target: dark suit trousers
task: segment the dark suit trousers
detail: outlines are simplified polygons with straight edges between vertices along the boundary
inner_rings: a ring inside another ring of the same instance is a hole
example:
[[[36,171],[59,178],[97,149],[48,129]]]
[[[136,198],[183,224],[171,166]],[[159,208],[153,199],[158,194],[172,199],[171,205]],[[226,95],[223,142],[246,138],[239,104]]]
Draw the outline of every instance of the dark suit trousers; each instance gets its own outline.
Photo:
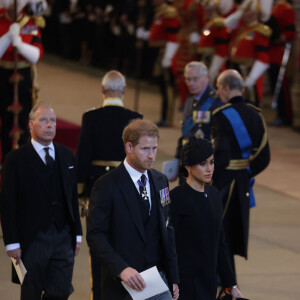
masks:
[[[28,270],[21,288],[21,300],[40,300],[43,291],[51,299],[59,298],[63,299],[67,299],[69,295],[74,291],[71,283],[74,263],[74,252],[72,244],[72,237],[69,225],[66,225],[62,231],[58,233],[58,231],[53,223],[46,232],[40,231],[35,238],[26,251],[23,258],[24,266]]]

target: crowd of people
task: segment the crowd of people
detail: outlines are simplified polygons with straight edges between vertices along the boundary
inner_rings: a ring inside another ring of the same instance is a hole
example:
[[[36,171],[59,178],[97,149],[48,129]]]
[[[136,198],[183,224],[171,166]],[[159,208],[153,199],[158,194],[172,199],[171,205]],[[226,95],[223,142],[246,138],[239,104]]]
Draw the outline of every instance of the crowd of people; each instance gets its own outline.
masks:
[[[92,299],[131,299],[121,282],[137,291],[142,291],[148,286],[140,272],[155,266],[169,289],[148,299],[216,299],[218,285],[222,288],[218,299],[230,294],[233,299],[243,299],[237,284],[234,254],[247,258],[249,227],[249,210],[255,203],[252,187],[256,176],[269,165],[270,154],[265,122],[261,110],[253,104],[260,104],[263,77],[270,64],[274,64],[272,71],[285,67],[283,58],[295,33],[292,6],[285,1],[247,0],[236,3],[229,1],[208,2],[154,0],[152,4],[146,1],[46,1],[31,0],[21,2],[16,11],[12,1],[1,1],[0,74],[5,80],[5,93],[1,93],[2,145],[12,145],[5,150],[1,182],[1,222],[7,254],[19,264],[22,258],[28,272],[21,287],[21,300],[67,299],[73,290],[71,281],[75,255],[79,252],[82,236],[79,208],[87,223],[87,238],[92,264]],[[143,116],[124,107],[124,98],[126,83],[124,75],[116,70],[107,72],[102,81],[103,106],[83,114],[80,137],[75,160],[70,150],[53,142],[56,130],[56,115],[49,104],[41,102],[35,104],[22,102],[12,96],[11,76],[16,68],[29,82],[17,76],[13,84],[18,83],[18,96],[27,91],[29,99],[34,95],[32,69],[43,53],[41,31],[44,36],[44,48],[69,59],[77,59],[102,67],[120,69],[129,75],[131,68],[139,71],[138,76],[147,78],[153,70],[158,80],[162,97],[161,115],[158,122],[143,120]],[[171,126],[174,104],[174,85],[179,92],[183,110],[182,135],[179,139],[174,161],[174,173],[168,177],[152,168],[157,153],[159,138],[159,126]],[[290,124],[291,111],[282,109],[288,98],[283,94],[288,91],[286,74],[275,80],[275,105],[279,110],[275,125]],[[169,192],[169,182],[180,176],[180,185]],[[271,60],[271,47],[281,60]],[[40,13],[44,11],[48,26],[44,27]],[[11,152],[14,143],[21,147]],[[11,140],[11,131],[16,134],[16,139]],[[19,109],[20,103],[23,107],[21,115]],[[10,115],[9,106],[15,114]],[[6,129],[6,141],[3,133]]]
[[[277,108],[277,116],[274,122],[274,126],[291,125],[293,117],[290,78],[291,55],[296,34],[296,15],[290,0],[250,0],[236,1],[232,0],[208,1],[174,0],[136,1],[131,0],[121,1],[60,1],[50,0],[46,14],[47,26],[43,29],[44,43],[46,51],[53,52],[65,58],[78,60],[101,68],[121,70],[125,75],[132,75],[159,83],[162,99],[162,104],[158,126],[172,125],[172,117],[175,95],[179,96],[181,110],[188,94],[183,75],[185,65],[192,60],[204,60],[209,70],[209,80],[212,85],[220,71],[226,68],[233,68],[239,70],[243,76],[247,90],[247,98],[258,106],[263,98],[264,75],[268,69],[268,80],[274,93],[273,108]],[[286,62],[282,58],[287,45],[291,45],[292,49],[287,55]],[[278,77],[280,68],[285,68],[285,72]]]

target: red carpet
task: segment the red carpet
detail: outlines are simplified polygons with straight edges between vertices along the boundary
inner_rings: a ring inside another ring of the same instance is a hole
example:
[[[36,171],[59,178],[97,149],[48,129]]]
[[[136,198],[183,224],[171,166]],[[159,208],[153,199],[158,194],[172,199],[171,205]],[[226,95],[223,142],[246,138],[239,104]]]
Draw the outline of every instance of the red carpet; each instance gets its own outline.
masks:
[[[56,128],[56,136],[54,140],[54,141],[58,143],[66,146],[73,150],[74,155],[75,153],[79,139],[80,131],[80,126],[61,119],[57,119]]]
[[[58,143],[66,146],[70,148],[73,152],[75,154],[80,133],[80,126],[70,122],[62,120],[63,119],[57,119],[56,137],[55,137],[54,141]],[[0,163],[1,161],[1,156],[2,158],[1,151],[1,146],[0,149]],[[0,125],[1,127],[1,123],[0,121]]]

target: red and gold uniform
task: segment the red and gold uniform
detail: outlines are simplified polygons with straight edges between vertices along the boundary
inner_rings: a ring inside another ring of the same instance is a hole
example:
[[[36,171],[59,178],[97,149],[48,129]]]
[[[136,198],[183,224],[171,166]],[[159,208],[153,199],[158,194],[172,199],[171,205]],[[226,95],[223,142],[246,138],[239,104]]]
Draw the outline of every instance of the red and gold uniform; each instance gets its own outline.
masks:
[[[277,40],[276,40],[271,44],[269,52],[270,62],[270,67],[269,72],[272,90],[275,90],[277,80],[279,72],[283,57],[285,47],[287,42],[291,42],[295,39],[296,35],[296,30],[295,26],[296,20],[296,14],[293,8],[290,4],[283,0],[281,0],[274,4],[272,11],[272,15],[276,21],[279,30],[278,35],[281,37]],[[292,112],[292,103],[290,85],[290,79],[289,81],[287,72],[282,79],[280,93],[279,91],[277,102],[277,120],[275,120],[274,125],[283,125],[281,124],[289,125],[291,124],[293,115]]]
[[[182,107],[189,94],[183,76],[185,65],[191,61],[197,60],[195,45],[190,42],[190,34],[193,32],[199,32],[203,25],[204,12],[203,8],[201,4],[193,0],[176,0],[174,4],[178,10],[180,21],[180,29],[178,34],[178,38],[179,48],[174,59],[172,67],[176,79],[176,83],[179,91],[180,99],[180,104]]]
[[[14,100],[13,92],[14,86],[10,80],[14,70],[14,61],[13,46],[10,44],[0,60],[0,88],[1,92],[0,97],[0,112],[1,124],[2,160],[4,159],[6,155],[12,148],[12,140],[9,135],[13,126],[13,113],[7,110],[11,106]],[[22,56],[18,54],[17,65],[18,72],[22,77],[18,84],[18,98],[22,108],[18,117],[19,126],[22,131],[19,141],[19,145],[23,144],[29,139],[28,122],[28,115],[32,107],[32,96],[33,82],[31,68],[31,64]],[[23,43],[29,44],[38,48],[40,55],[40,59],[43,54],[43,49],[41,41],[41,33],[39,27],[44,25],[42,17],[30,17],[22,13],[20,13],[17,20],[20,26],[20,36]],[[1,9],[0,22],[0,37],[7,33],[13,21],[8,15],[5,9]]]
[[[254,21],[247,25],[244,21],[241,21],[238,27],[232,34],[232,35],[229,47],[229,53],[230,61],[235,64],[239,64],[244,66],[247,68],[251,68],[254,62],[258,61],[266,65],[269,63],[269,54],[268,52],[269,48],[270,38],[272,31],[269,26],[263,24],[257,21]],[[261,76],[256,83],[256,96],[259,101],[262,97],[263,90],[262,92],[263,82]]]
[[[174,7],[165,3],[164,3],[158,7],[156,7],[155,12],[154,19],[150,28],[149,39],[149,47],[161,47],[165,46],[166,42],[170,41],[171,42],[176,42],[180,25],[178,13],[177,9]]]
[[[269,61],[268,48],[269,50],[269,38],[271,34],[271,30],[268,26],[256,21],[250,24],[246,24],[242,22],[235,32],[233,33],[232,38],[230,44],[230,60],[234,63],[243,64],[247,64],[251,65],[256,59],[264,63],[268,63]]]
[[[228,57],[228,47],[230,39],[231,30],[226,27],[224,23],[224,19],[230,14],[236,10],[236,6],[233,1],[226,0],[226,2],[221,0],[222,1],[211,1],[206,4],[205,9],[205,24],[202,29],[202,34],[197,46],[197,51],[200,55],[202,60],[205,60],[208,65],[209,63],[209,75],[210,83],[214,84],[215,79],[219,72],[222,66]]]
[[[153,71],[154,76],[158,77],[160,90],[162,97],[161,117],[159,122],[157,124],[160,126],[166,126],[171,125],[173,117],[173,108],[174,94],[172,89],[173,85],[172,83],[173,79],[170,67],[178,46],[177,42],[180,25],[179,17],[177,9],[173,6],[163,2],[155,8],[155,12],[154,19],[150,28],[148,42],[150,47],[156,47],[158,53],[156,62]]]
[[[228,56],[228,47],[230,39],[230,30],[224,26],[223,17],[216,17],[206,23],[202,31],[201,38],[197,46],[197,52],[203,56],[210,56],[215,54],[224,57]]]

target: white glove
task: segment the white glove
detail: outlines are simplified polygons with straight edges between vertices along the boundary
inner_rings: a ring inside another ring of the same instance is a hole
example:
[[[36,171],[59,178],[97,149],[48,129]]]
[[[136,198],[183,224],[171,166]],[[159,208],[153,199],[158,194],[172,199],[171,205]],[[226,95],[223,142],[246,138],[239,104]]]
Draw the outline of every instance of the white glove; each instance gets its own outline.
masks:
[[[162,67],[164,68],[168,68],[171,66],[172,62],[172,60],[177,51],[179,47],[179,44],[175,42],[167,42],[165,49],[164,56],[161,62]]]
[[[219,73],[220,69],[226,60],[226,57],[222,57],[218,55],[214,55],[212,59],[212,61],[208,71],[209,76],[209,80],[212,85],[213,85],[215,80]]]
[[[147,40],[148,40],[149,36],[149,31],[148,31],[143,27],[138,27],[136,31],[136,36],[138,39]]]
[[[246,87],[250,87],[254,85],[259,77],[268,69],[269,65],[260,61],[256,60],[252,67],[252,68],[249,74],[244,83],[245,88]]]
[[[4,54],[11,43],[11,39],[10,34],[8,31],[7,33],[3,35],[0,39],[0,58],[2,58],[3,54]]]
[[[200,40],[200,36],[198,32],[194,31],[195,32],[190,33],[189,39],[190,37],[190,43],[195,44],[197,44]]]
[[[244,12],[242,10],[238,9],[238,10],[228,16],[224,19],[224,23],[226,27],[233,30],[237,28],[238,25],[240,20],[243,15]]]
[[[16,47],[20,55],[21,55],[27,60],[31,63],[33,64],[37,63],[38,60],[40,56],[40,52],[39,48],[23,42],[20,36],[16,36],[18,37],[15,37],[12,43],[14,47]]]
[[[18,23],[14,23],[10,25],[9,30],[8,32],[11,38],[12,41],[15,37],[20,35],[20,27]]]

